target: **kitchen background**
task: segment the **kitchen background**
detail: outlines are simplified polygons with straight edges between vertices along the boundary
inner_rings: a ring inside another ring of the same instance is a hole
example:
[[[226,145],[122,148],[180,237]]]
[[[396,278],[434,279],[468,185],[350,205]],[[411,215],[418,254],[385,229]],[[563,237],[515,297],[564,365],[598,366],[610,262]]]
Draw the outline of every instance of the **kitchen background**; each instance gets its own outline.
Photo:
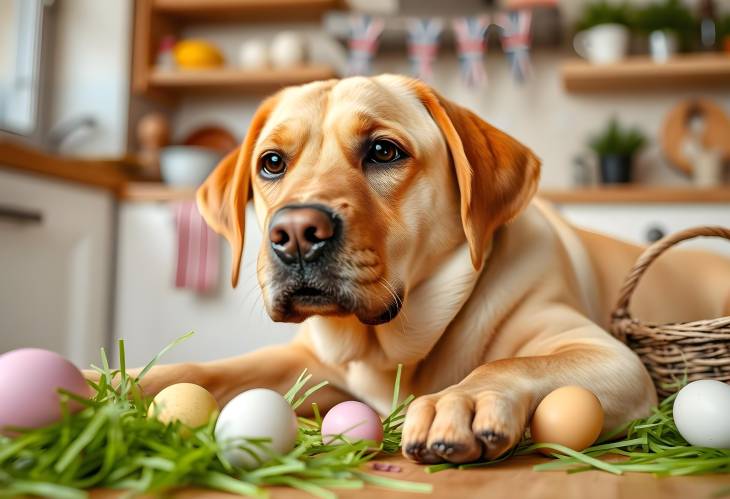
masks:
[[[591,2],[576,0],[452,1],[421,0],[0,0],[0,353],[25,345],[55,349],[82,365],[97,360],[100,345],[114,350],[115,339],[126,339],[129,364],[141,364],[172,339],[192,329],[197,335],[171,352],[167,360],[207,360],[290,339],[295,326],[272,323],[263,310],[254,270],[261,237],[255,221],[249,216],[241,283],[235,291],[228,284],[230,256],[227,246],[208,236],[189,207],[196,181],[224,150],[242,138],[261,98],[282,86],[357,72],[419,74],[443,93],[529,145],[544,160],[540,191],[576,223],[642,244],[680,228],[704,224],[730,225],[730,191],[727,168],[730,149],[730,0]],[[730,243],[705,240],[697,244],[730,255]],[[461,59],[456,32],[470,36]],[[186,142],[187,150],[165,147]]]

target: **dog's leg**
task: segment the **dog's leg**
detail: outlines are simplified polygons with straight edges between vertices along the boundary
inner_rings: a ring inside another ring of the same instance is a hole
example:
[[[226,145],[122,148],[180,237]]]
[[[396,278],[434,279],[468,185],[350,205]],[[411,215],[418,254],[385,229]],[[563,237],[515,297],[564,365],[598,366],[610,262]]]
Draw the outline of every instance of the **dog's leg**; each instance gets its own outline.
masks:
[[[646,415],[657,400],[651,380],[639,359],[625,346],[569,307],[556,307],[541,314],[530,315],[533,324],[523,326],[539,328],[531,341],[519,351],[519,357],[489,362],[477,368],[461,382],[434,394],[419,397],[409,406],[403,432],[403,454],[413,460],[426,463],[445,461],[458,463],[472,461],[482,457],[493,459],[503,454],[519,442],[537,404],[551,391],[565,385],[580,385],[596,393],[605,411],[604,430],[612,429],[629,420]],[[553,323],[540,323],[541,319],[551,318],[560,317],[560,325],[573,324],[567,329],[557,332]],[[504,330],[499,334],[510,334]]]
[[[297,341],[289,344],[269,347],[236,357],[204,363],[183,363],[154,366],[140,382],[143,392],[147,396],[153,396],[168,385],[184,382],[199,384],[209,390],[222,406],[242,391],[253,388],[269,388],[283,394],[290,388],[304,369],[308,370],[313,376],[308,387],[325,380],[332,383],[316,392],[309,401],[318,403],[321,409],[325,410],[335,404],[348,399],[345,392],[336,387],[342,376],[336,369],[326,366],[314,355],[306,344]],[[129,369],[129,375],[135,377],[139,375],[141,369]],[[306,414],[312,405],[308,403],[302,405],[302,413]],[[98,377],[93,373],[89,372],[86,377],[93,378]]]

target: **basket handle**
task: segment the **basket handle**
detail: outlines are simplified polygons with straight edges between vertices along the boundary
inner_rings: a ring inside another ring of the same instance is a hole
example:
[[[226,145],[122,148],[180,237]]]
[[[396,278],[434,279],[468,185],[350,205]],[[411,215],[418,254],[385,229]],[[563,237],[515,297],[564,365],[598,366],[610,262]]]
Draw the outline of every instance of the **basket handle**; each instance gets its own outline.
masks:
[[[637,285],[641,277],[654,260],[667,250],[678,243],[690,239],[700,237],[722,237],[730,240],[730,229],[719,226],[701,226],[684,230],[663,238],[649,246],[641,255],[634,265],[626,279],[619,294],[619,298],[612,316],[614,320],[630,318],[629,307],[630,300]]]

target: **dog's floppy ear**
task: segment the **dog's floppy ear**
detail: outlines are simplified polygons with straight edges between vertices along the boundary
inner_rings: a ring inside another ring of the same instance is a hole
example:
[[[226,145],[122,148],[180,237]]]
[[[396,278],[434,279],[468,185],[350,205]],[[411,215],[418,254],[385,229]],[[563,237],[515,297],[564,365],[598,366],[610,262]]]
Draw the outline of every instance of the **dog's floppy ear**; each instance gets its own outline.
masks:
[[[209,226],[228,240],[232,250],[232,270],[231,281],[233,288],[237,286],[243,250],[245,223],[245,208],[251,192],[251,161],[254,147],[260,132],[277,100],[275,95],[263,102],[254,115],[245,138],[241,146],[227,154],[197,191],[197,204],[201,214]]]
[[[461,217],[475,270],[481,268],[486,250],[496,229],[516,216],[527,205],[537,188],[541,163],[532,151],[508,135],[493,127],[470,111],[444,99],[423,83],[413,81],[415,91],[443,133],[451,154],[461,198]]]

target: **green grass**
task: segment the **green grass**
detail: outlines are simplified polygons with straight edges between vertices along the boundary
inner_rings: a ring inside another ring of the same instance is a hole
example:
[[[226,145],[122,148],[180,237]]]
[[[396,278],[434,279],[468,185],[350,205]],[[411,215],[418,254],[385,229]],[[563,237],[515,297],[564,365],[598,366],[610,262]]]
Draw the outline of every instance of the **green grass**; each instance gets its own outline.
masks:
[[[257,469],[248,471],[235,468],[225,460],[214,437],[215,417],[203,428],[191,429],[188,436],[180,432],[180,423],[168,425],[147,417],[150,400],[142,397],[139,382],[164,353],[189,336],[189,333],[169,345],[150,362],[136,379],[126,376],[124,343],[120,342],[120,369],[111,369],[102,348],[102,367],[94,367],[100,374],[99,383],[91,383],[94,394],[89,400],[61,391],[63,414],[62,421],[41,429],[22,430],[15,438],[0,437],[0,497],[30,494],[65,499],[80,499],[88,496],[87,489],[102,487],[128,490],[131,495],[146,492],[159,493],[186,486],[197,486],[249,496],[265,497],[269,485],[293,487],[322,498],[334,498],[336,489],[362,488],[366,483],[405,492],[431,492],[431,485],[392,479],[363,472],[362,466],[383,452],[395,452],[399,450],[405,408],[412,397],[398,404],[399,366],[394,394],[393,411],[384,422],[385,438],[381,446],[371,442],[343,442],[338,445],[322,445],[319,409],[313,404],[314,418],[300,418],[296,447],[288,455],[270,457]],[[304,372],[285,396],[295,409],[326,382],[304,390],[312,376]],[[66,408],[72,398],[84,406],[80,412],[71,415]],[[261,441],[247,441],[248,445],[260,451]]]

